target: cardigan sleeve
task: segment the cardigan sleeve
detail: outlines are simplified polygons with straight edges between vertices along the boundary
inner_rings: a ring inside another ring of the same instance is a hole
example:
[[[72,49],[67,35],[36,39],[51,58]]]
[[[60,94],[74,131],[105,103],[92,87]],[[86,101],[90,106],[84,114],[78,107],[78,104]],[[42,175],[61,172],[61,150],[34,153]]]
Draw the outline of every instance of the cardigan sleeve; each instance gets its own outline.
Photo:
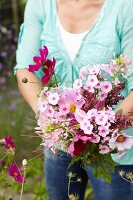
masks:
[[[40,38],[42,33],[43,28],[43,24],[45,17],[43,9],[42,0],[28,0],[25,11],[24,17],[24,21],[20,28],[20,31],[18,41],[18,47],[16,53],[16,65],[14,68],[14,74],[16,74],[16,70],[24,68],[28,68],[29,64],[32,64],[33,62],[33,56],[38,55],[39,51],[38,51],[41,46],[41,42]]]
[[[128,92],[129,94],[130,90],[133,90],[133,0],[130,0],[125,13],[125,18],[123,22],[122,32],[121,37],[121,47],[122,53],[126,56],[127,56],[128,59],[132,61],[132,64],[129,66],[128,67],[129,70],[127,74],[127,84]],[[126,8],[126,5],[125,6]]]

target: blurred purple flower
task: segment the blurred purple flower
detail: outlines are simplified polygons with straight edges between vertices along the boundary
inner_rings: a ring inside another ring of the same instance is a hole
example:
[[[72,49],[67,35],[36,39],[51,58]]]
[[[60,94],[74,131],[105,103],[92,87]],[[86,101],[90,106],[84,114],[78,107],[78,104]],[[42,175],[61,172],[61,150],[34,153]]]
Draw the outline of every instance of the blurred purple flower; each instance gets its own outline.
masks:
[[[8,109],[11,110],[16,110],[16,104],[17,103],[13,102],[9,105]]]
[[[0,55],[4,58],[7,56],[7,52],[6,51],[2,51]]]

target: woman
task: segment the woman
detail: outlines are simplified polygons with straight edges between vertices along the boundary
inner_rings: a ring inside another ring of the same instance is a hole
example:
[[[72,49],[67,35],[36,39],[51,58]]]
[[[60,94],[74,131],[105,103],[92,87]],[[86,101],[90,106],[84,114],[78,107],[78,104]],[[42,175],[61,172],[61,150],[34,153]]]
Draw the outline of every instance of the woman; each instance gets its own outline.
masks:
[[[133,56],[133,0],[79,0],[29,0],[26,7],[24,23],[21,28],[17,53],[17,64],[15,68],[15,74],[17,71],[17,76],[19,88],[23,96],[34,112],[37,113],[37,96],[41,89],[41,83],[37,84],[23,84],[21,80],[25,77],[34,82],[39,81],[42,75],[42,71],[32,74],[26,69],[32,62],[32,58],[34,55],[38,55],[38,50],[42,45],[47,45],[50,53],[49,58],[56,57],[56,73],[60,76],[67,86],[71,86],[73,81],[78,77],[79,69],[83,66],[89,64],[93,65],[99,63],[107,63],[112,59],[114,54],[119,55],[122,53],[132,60]],[[121,164],[112,175],[112,183],[108,184],[102,180],[96,180],[92,173],[92,170],[85,170],[80,167],[80,165],[76,164],[68,170],[67,168],[70,161],[70,156],[64,153],[55,159],[50,151],[46,152],[45,169],[46,182],[49,200],[68,200],[68,195],[67,191],[68,183],[67,173],[70,171],[77,175],[73,179],[70,189],[70,194],[78,194],[80,200],[83,200],[88,178],[91,182],[94,192],[96,200],[129,200],[133,199],[133,185],[123,180],[118,174],[118,170],[122,169],[125,171],[133,170],[133,147],[130,151],[129,149],[126,154],[120,158],[114,157],[114,159]],[[123,109],[124,113],[128,115],[133,111],[133,92],[131,91],[133,88],[133,76],[129,75],[126,87],[123,93],[125,96],[125,100],[121,103],[117,109]],[[77,177],[81,178],[82,182],[75,182],[76,178]],[[127,130],[128,134],[133,135],[132,129]],[[133,64],[130,67],[133,72]]]

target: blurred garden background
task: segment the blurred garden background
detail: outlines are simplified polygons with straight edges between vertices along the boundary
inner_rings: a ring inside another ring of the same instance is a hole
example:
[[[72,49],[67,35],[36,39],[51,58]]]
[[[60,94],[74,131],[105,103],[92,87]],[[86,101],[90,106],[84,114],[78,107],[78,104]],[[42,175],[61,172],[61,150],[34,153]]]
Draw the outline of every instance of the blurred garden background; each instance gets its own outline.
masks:
[[[13,74],[13,68],[15,65],[15,56],[20,25],[23,21],[23,16],[26,0],[0,0],[0,139],[11,135],[16,145],[15,161],[20,165],[23,159],[32,160],[28,162],[28,166],[26,182],[24,185],[24,195],[23,199],[46,200],[46,193],[45,184],[43,176],[44,172],[43,165],[44,167],[44,160],[42,155],[35,159],[31,159],[37,156],[42,152],[36,150],[41,142],[41,140],[34,135],[34,127],[36,124],[34,114],[30,109],[21,96],[18,90],[17,85],[16,78]],[[19,199],[19,196],[21,188],[21,184],[17,183],[13,180],[11,182],[4,180],[2,173],[3,168],[2,166],[2,162],[0,162],[0,200],[7,200],[15,200]],[[86,200],[90,200],[92,191],[89,185],[86,194]],[[2,161],[2,155],[0,152],[0,161]],[[7,172],[7,178],[8,176],[8,169]],[[30,196],[25,196],[28,194]]]

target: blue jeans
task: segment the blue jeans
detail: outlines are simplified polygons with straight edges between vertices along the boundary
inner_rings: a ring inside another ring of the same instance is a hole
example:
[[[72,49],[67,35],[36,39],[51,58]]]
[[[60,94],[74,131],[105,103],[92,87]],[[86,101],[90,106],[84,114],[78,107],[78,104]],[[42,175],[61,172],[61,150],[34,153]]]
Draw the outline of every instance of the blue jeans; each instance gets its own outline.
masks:
[[[70,192],[69,194],[78,194],[79,198],[79,200],[84,200],[84,196],[87,185],[88,179],[90,180],[92,187],[94,192],[95,200],[133,200],[133,184],[130,183],[122,179],[118,173],[119,170],[123,170],[128,172],[131,171],[133,172],[133,165],[123,165],[116,167],[115,172],[116,173],[112,173],[112,183],[110,184],[106,183],[103,179],[99,180],[98,180],[93,176],[92,169],[86,170],[83,169],[80,165],[81,164],[75,164],[69,168],[68,167],[69,164],[71,159],[69,155],[65,153],[61,152],[60,152],[58,156],[54,156],[52,152],[49,149],[46,153],[45,158],[45,177],[48,196],[48,200],[68,200],[68,176],[66,175],[70,172],[71,172],[76,175],[71,179],[72,181],[70,185]],[[77,178],[81,178],[81,182],[77,182]]]

